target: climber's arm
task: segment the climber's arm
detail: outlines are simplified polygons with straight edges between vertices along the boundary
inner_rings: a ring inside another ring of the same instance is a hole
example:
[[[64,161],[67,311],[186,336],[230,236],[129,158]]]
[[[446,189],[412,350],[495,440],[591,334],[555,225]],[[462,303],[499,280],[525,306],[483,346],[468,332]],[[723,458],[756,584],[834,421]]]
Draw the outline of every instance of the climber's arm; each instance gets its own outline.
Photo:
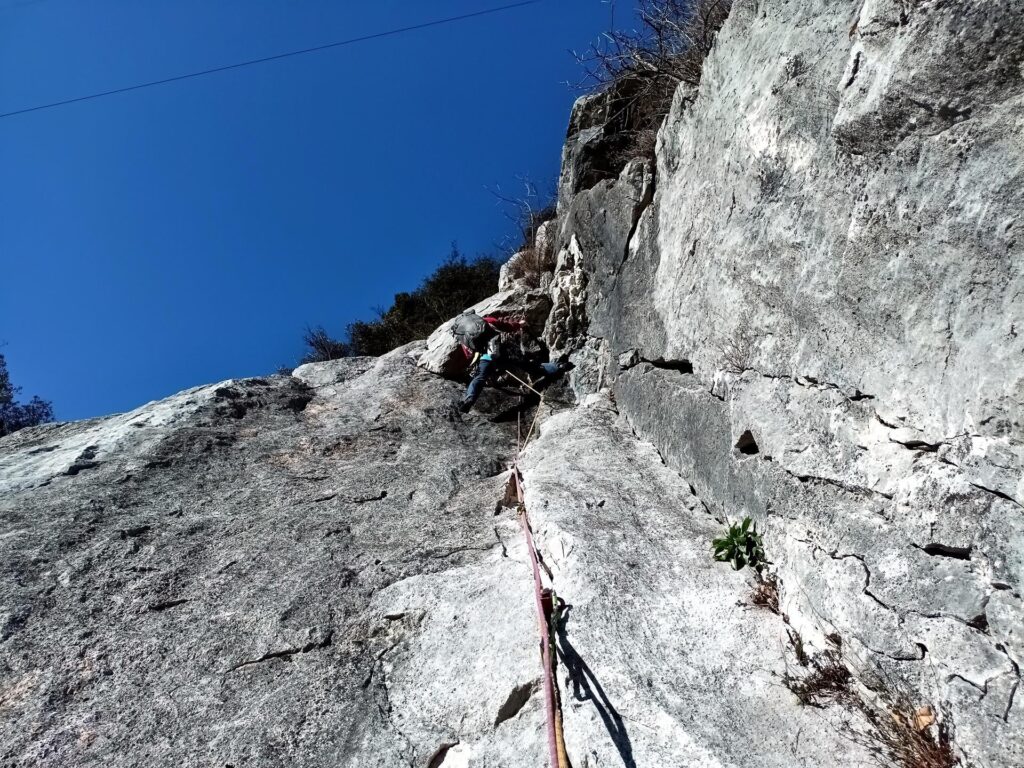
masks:
[[[495,316],[485,316],[483,319],[491,326],[497,330],[503,332],[514,333],[525,329],[526,325],[525,320],[512,318],[503,318]]]

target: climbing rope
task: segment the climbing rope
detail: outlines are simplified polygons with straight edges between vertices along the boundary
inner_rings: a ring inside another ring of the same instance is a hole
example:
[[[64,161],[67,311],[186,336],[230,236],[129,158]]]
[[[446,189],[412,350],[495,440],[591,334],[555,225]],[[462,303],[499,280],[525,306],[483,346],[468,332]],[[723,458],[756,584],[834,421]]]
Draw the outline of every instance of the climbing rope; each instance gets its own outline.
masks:
[[[518,454],[520,454],[525,447],[533,433],[535,427],[538,422],[541,409],[544,404],[544,394],[535,389],[533,386],[509,371],[506,371],[507,374],[539,397],[539,400],[525,440],[522,440],[521,425],[521,415],[517,413],[518,443]]]
[[[570,768],[564,742],[562,718],[554,675],[554,633],[557,599],[552,590],[544,588],[541,577],[540,562],[527,512],[522,477],[518,466],[518,462],[537,425],[544,402],[544,394],[510,371],[506,370],[508,375],[539,398],[530,426],[524,440],[522,434],[522,411],[517,412],[517,457],[511,468],[518,506],[518,516],[527,545],[534,582],[534,594],[541,639],[541,656],[544,673],[544,691],[550,764],[551,768]]]
[[[541,638],[541,653],[544,672],[544,690],[550,763],[553,768],[569,768],[563,737],[561,715],[554,678],[554,644],[551,628],[553,622],[555,598],[552,591],[543,588],[540,570],[539,560],[526,509],[524,492],[521,475],[517,465],[513,465],[512,470],[519,510],[518,514],[527,544],[534,580],[534,593]]]

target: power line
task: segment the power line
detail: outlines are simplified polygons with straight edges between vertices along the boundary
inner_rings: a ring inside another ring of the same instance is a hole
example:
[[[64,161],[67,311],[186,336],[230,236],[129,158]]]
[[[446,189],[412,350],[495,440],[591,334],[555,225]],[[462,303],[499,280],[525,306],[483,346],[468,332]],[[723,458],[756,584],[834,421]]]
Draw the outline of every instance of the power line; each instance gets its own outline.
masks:
[[[496,13],[542,2],[542,0],[524,0],[515,3],[404,27],[326,44],[245,61],[153,81],[133,85],[4,113],[0,113],[0,118],[4,118],[141,89],[199,77],[211,74],[321,51],[437,26]]]

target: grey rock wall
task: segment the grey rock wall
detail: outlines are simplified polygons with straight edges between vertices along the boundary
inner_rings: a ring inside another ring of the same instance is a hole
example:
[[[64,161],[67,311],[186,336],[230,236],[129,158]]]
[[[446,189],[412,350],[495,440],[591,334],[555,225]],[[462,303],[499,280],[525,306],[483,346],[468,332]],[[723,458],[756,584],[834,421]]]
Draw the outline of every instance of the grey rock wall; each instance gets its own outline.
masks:
[[[561,694],[568,754],[574,766],[857,766],[870,764],[870,755],[849,736],[864,725],[843,708],[805,709],[781,683],[788,667],[799,665],[787,647],[784,621],[774,614],[751,606],[746,576],[710,559],[710,541],[720,528],[683,478],[664,462],[652,444],[638,440],[606,396],[593,395],[578,407],[550,416],[523,457],[527,506],[556,591],[568,603],[558,635]]]
[[[500,291],[477,309],[523,314],[555,355],[570,354],[575,407],[552,395],[538,408],[536,438],[521,457],[528,506],[549,583],[569,606],[557,631],[558,687],[573,766],[855,766],[880,760],[865,712],[886,712],[895,699],[936,712],[965,766],[1024,766],[1020,671],[1024,649],[1024,340],[1024,262],[1017,236],[1024,163],[1024,8],[1019,1],[891,0],[737,0],[697,89],[679,89],[652,158],[625,161],[615,93],[582,98],[570,119],[556,219],[543,228],[558,252],[555,274],[530,283],[505,270]],[[237,380],[197,388],[119,416],[27,430],[0,440],[0,765],[536,767],[547,759],[531,574],[505,471],[517,455],[515,402],[489,391],[468,417],[453,408],[460,392],[454,344],[445,324],[429,338],[383,356],[304,366],[289,377]],[[750,576],[710,560],[710,542],[726,520],[756,519],[779,584],[779,613],[752,606]],[[849,698],[808,709],[785,684],[803,660],[831,649],[853,673]]]
[[[563,170],[562,224],[547,335],[550,346],[573,354],[578,397],[607,387],[637,435],[652,441],[720,521],[752,516],[766,529],[766,546],[782,584],[783,610],[812,647],[826,648],[826,634],[841,634],[848,662],[864,681],[884,679],[940,712],[970,764],[993,766],[1024,764],[1024,728],[1017,694],[1023,650],[1024,430],[1024,257],[1015,229],[1024,198],[1021,117],[1024,104],[1024,5],[1018,2],[815,2],[811,0],[738,0],[708,62],[700,89],[681,88],[659,136],[656,168],[641,175],[642,161],[580,190],[584,170]],[[573,124],[586,124],[595,103],[581,100]],[[566,159],[585,162],[575,148]]]
[[[292,377],[237,380],[191,390],[120,416],[22,431],[0,442],[0,762],[6,766],[422,766],[447,743],[451,766],[472,755],[474,765],[537,765],[543,756],[543,721],[534,691],[539,672],[532,598],[513,514],[494,515],[504,489],[503,469],[515,448],[514,427],[462,421],[452,407],[458,388],[414,366],[421,343],[377,360],[365,358],[304,366]]]

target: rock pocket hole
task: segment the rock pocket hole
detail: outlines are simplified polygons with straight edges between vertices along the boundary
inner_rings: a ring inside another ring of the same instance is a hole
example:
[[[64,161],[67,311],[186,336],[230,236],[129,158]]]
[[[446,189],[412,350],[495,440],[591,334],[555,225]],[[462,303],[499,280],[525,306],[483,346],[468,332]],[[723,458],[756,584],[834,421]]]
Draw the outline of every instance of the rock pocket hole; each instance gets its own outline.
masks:
[[[759,448],[750,430],[745,430],[740,436],[735,445],[736,450],[743,455],[755,455],[759,453]]]
[[[659,358],[657,359],[648,361],[653,367],[666,370],[670,370],[685,374],[693,374],[694,370],[691,361],[684,359],[671,359]]]
[[[536,682],[531,682],[515,687],[511,692],[505,701],[499,709],[494,722],[495,727],[517,715],[530,699],[537,687]]]
[[[941,544],[942,543],[930,543],[920,548],[927,554],[931,556],[938,556],[964,560],[969,560],[971,556],[971,547],[959,547]]]

